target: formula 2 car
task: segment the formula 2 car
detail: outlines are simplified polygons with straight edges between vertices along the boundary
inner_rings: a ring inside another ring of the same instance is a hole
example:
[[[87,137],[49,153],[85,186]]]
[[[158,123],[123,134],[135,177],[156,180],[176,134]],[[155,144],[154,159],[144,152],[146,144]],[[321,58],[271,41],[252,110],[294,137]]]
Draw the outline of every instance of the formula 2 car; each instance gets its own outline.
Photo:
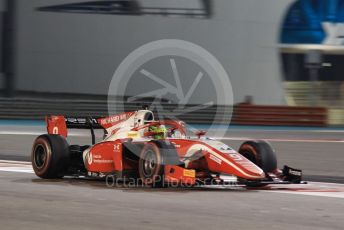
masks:
[[[181,121],[168,120],[162,121],[155,121],[153,112],[148,110],[140,110],[133,112],[128,112],[108,117],[95,119],[91,118],[66,118],[62,116],[56,116],[46,117],[46,121],[48,134],[40,135],[34,142],[32,150],[32,166],[37,176],[46,179],[52,179],[61,178],[65,176],[102,178],[110,175],[124,181],[129,178],[133,178],[145,185],[160,187],[174,183],[180,185],[201,185],[218,184],[223,185],[231,183],[249,186],[261,186],[272,184],[302,183],[302,171],[285,166],[282,171],[277,168],[277,161],[274,151],[269,143],[264,141],[248,141],[243,143],[238,151],[219,141],[206,137],[204,132],[198,132],[196,137],[186,137],[185,124]],[[92,146],[69,145],[66,139],[68,134],[67,128],[91,129],[92,141]],[[94,129],[104,129],[104,136],[102,141],[95,143],[95,136]]]

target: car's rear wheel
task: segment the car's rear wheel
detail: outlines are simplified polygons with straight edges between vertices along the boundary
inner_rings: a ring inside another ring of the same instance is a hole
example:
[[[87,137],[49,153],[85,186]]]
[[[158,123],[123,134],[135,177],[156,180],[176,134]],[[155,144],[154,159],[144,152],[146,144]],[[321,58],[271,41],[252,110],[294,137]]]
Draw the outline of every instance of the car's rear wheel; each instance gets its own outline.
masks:
[[[259,167],[266,173],[274,172],[277,168],[277,160],[276,155],[273,149],[269,143],[265,141],[247,141],[242,144],[239,149],[239,153],[251,161]]]
[[[68,167],[69,163],[69,146],[65,138],[59,135],[51,135],[46,134],[44,135],[38,136],[34,142],[31,155],[32,164],[35,174],[40,177],[46,179],[55,179],[63,177]]]
[[[155,143],[151,142],[145,145],[142,150],[140,155],[139,164],[139,174],[143,184],[150,185],[154,187],[162,187],[164,183],[164,181],[163,174],[164,176],[163,156],[159,148]]]

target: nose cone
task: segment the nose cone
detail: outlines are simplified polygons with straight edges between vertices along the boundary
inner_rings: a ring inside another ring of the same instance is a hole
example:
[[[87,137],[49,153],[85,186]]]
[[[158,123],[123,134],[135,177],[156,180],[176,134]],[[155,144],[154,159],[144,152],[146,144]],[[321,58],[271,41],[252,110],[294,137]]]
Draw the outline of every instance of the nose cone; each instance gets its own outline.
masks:
[[[249,180],[260,180],[265,178],[265,174],[263,170],[243,156],[232,149],[221,151],[219,149],[215,148],[208,144],[202,143],[198,143],[193,145],[187,150],[191,152],[194,151],[199,151],[201,150],[207,153],[203,156],[206,158],[208,170],[215,173],[225,174],[229,174],[237,176],[237,177]]]
[[[243,166],[243,171],[245,171],[247,175],[244,175],[243,178],[253,180],[257,180],[264,179],[266,176],[262,169],[259,168],[259,167],[252,163],[253,166],[247,166],[249,167]]]
[[[260,180],[265,178],[266,177],[264,171],[245,157],[238,153],[233,151],[232,153],[217,153],[216,156],[222,161],[221,166],[217,168],[223,171],[221,172],[223,173],[232,174],[237,176],[238,177],[250,180]],[[211,160],[212,156],[210,156]]]

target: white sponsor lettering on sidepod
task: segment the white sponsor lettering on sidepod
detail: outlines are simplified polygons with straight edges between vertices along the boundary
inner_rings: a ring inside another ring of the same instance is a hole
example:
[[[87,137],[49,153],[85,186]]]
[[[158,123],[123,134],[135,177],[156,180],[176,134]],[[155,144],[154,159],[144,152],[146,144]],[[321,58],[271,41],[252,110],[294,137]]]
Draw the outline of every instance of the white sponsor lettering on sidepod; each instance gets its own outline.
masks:
[[[88,165],[90,165],[94,163],[96,164],[113,163],[113,160],[106,159],[102,159],[102,156],[99,154],[94,154],[91,152],[87,152],[86,154],[86,158]]]

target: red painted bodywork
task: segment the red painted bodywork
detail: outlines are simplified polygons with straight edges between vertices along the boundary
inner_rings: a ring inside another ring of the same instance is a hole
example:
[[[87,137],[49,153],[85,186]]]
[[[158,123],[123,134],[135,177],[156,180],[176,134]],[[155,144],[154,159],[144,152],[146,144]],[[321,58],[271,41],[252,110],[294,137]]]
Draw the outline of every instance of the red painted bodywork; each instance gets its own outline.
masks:
[[[249,179],[260,179],[265,178],[265,175],[261,169],[250,161],[238,153],[234,151],[231,153],[225,153],[220,151],[200,140],[176,139],[171,139],[170,142],[174,144],[178,153],[181,158],[185,157],[190,151],[190,149],[195,148],[199,148],[198,153],[196,153],[200,155],[195,158],[195,163],[191,162],[190,166],[187,168],[191,168],[200,167],[200,169],[205,167],[212,172],[228,174],[235,175],[242,178]],[[196,165],[200,161],[196,161],[203,156],[206,161],[201,161],[202,165]]]
[[[47,127],[48,134],[57,134],[65,137],[66,138],[68,134],[67,129],[67,128],[64,116],[50,116],[52,117],[47,117],[45,118]]]
[[[165,165],[165,180],[169,182],[174,182],[178,181],[182,183],[194,184],[197,177],[201,177],[208,172],[219,174],[228,174],[237,176],[237,177],[249,180],[260,180],[266,177],[264,173],[260,168],[238,153],[231,149],[228,151],[222,151],[212,146],[207,141],[200,139],[192,139],[184,138],[174,139],[170,138],[165,141],[171,142],[175,147],[181,161],[185,161],[186,168],[170,165]],[[121,172],[127,170],[137,170],[137,163],[124,157],[124,148],[123,143],[129,140],[124,138],[111,141],[104,140],[104,141],[94,145],[89,149],[85,151],[84,161],[87,171],[98,173],[108,173]],[[53,116],[46,119],[48,132],[50,134],[58,134],[67,137],[67,129],[64,116]],[[184,123],[180,121],[155,121],[142,125],[127,130],[139,132],[153,125],[163,125],[168,126],[169,131],[179,130],[182,135],[185,135]],[[134,111],[114,116],[97,120],[106,129],[123,122],[125,122],[134,115]],[[144,145],[152,140],[145,136],[139,140],[134,140],[135,142]]]
[[[237,153],[224,153],[198,140],[191,140],[171,139],[170,142],[173,143],[181,159],[185,158],[191,148],[200,147],[199,151],[196,151],[197,157],[193,153],[194,158],[190,162],[187,167],[187,169],[192,169],[198,171],[206,170],[215,173],[235,175],[241,178],[253,180],[262,179],[266,177],[262,170],[247,159]],[[94,145],[90,150],[86,157],[86,167],[88,171],[95,172],[107,173],[133,169],[136,165],[131,162],[123,159],[122,140],[116,140],[118,141],[104,142]]]
[[[86,155],[85,162],[86,169],[91,172],[96,172],[109,173],[117,171],[123,171],[122,152],[122,145],[121,141],[116,141],[114,142],[104,142],[94,145]]]

